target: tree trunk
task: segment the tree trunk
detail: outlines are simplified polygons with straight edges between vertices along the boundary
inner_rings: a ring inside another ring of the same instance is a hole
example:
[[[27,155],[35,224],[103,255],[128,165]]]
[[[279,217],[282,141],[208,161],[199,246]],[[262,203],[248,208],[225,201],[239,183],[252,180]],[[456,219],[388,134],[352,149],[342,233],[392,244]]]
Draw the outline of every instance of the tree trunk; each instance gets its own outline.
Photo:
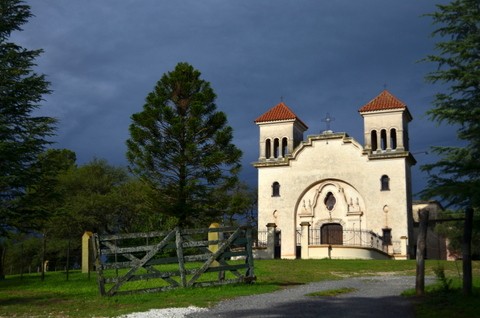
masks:
[[[472,270],[471,247],[472,234],[473,220],[473,208],[470,207],[466,209],[465,216],[464,230],[463,239],[462,249],[463,269],[463,293],[466,297],[472,294]]]
[[[423,209],[418,212],[419,216],[419,231],[417,240],[416,259],[416,295],[420,296],[424,295],[425,289],[425,256],[426,240],[428,224],[429,214],[429,210]]]
[[[0,244],[0,281],[3,280],[5,280],[5,269],[4,271],[5,261],[6,247],[4,243],[2,241]]]
[[[43,234],[42,243],[42,248],[41,265],[41,281],[44,281],[45,277],[45,273],[46,251],[46,233]]]
[[[69,269],[70,263],[69,265],[70,261],[70,240],[69,238],[68,243],[66,259],[66,279],[68,282],[69,278]]]

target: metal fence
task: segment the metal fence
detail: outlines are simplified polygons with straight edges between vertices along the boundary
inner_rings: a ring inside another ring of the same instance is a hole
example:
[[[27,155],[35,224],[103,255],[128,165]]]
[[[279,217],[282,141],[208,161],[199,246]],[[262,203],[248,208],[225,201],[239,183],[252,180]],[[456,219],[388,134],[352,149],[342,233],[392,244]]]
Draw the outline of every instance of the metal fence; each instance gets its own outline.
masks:
[[[350,246],[371,247],[386,252],[388,247],[384,243],[383,238],[374,232],[370,231],[351,229],[330,229],[327,231],[320,229],[310,229],[309,236],[309,245],[320,245],[325,244]]]
[[[256,247],[267,247],[267,237],[268,231],[260,231],[254,230],[252,234],[253,234],[253,246]]]

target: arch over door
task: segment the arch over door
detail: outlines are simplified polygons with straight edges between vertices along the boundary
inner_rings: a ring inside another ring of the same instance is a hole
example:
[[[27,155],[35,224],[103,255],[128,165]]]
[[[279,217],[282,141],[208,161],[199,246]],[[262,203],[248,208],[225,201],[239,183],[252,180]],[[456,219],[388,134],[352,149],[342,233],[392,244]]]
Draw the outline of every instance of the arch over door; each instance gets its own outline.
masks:
[[[326,223],[328,224],[323,224],[321,228],[321,244],[342,245],[343,245],[343,228],[341,224],[335,223]]]

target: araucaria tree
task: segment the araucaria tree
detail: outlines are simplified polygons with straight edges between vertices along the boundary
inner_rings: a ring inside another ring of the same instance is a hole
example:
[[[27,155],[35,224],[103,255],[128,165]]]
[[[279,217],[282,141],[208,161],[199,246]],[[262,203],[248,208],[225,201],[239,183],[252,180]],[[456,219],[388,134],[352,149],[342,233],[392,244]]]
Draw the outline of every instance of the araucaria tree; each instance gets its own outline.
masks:
[[[174,70],[163,75],[156,85],[154,90],[147,97],[142,111],[131,116],[130,138],[127,142],[128,149],[127,154],[131,170],[149,184],[158,194],[159,212],[176,217],[179,225],[184,226],[211,221],[218,217],[221,212],[215,211],[215,195],[220,188],[226,191],[236,185],[242,152],[232,142],[232,128],[228,125],[225,113],[218,111],[214,102],[216,96],[209,83],[200,78],[201,73],[187,63],[178,63]]]
[[[429,179],[428,188],[423,192],[426,197],[438,196],[450,204],[461,207],[470,206],[478,211],[480,207],[480,61],[480,0],[455,0],[449,4],[437,6],[438,11],[428,15],[432,17],[434,24],[439,26],[433,34],[440,37],[441,41],[436,44],[437,54],[429,56],[425,59],[438,65],[438,69],[430,73],[427,78],[430,82],[443,84],[445,91],[437,94],[434,101],[434,108],[429,111],[429,115],[433,120],[458,126],[457,135],[463,145],[459,147],[435,147],[434,151],[441,157],[438,162],[423,166],[423,170],[429,171]]]
[[[19,0],[0,0],[0,7],[0,236],[4,235],[8,230],[20,227],[29,216],[18,211],[16,204],[31,184],[35,184],[38,174],[35,164],[48,143],[47,138],[54,133],[55,118],[34,116],[34,111],[38,108],[44,94],[49,94],[49,85],[44,76],[33,72],[34,60],[41,54],[42,50],[29,50],[8,41],[13,31],[22,31],[21,27],[31,16],[30,7]]]

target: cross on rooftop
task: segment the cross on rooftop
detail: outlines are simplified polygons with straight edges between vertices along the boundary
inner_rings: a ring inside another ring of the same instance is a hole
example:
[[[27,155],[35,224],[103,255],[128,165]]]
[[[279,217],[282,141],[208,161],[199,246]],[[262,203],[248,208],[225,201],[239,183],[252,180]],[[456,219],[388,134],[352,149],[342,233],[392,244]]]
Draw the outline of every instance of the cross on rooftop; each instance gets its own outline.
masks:
[[[330,116],[329,112],[328,114],[327,112],[325,119],[324,117],[321,121],[326,123],[326,129],[327,131],[331,130],[330,127],[331,122],[336,120],[335,119],[335,118]]]

